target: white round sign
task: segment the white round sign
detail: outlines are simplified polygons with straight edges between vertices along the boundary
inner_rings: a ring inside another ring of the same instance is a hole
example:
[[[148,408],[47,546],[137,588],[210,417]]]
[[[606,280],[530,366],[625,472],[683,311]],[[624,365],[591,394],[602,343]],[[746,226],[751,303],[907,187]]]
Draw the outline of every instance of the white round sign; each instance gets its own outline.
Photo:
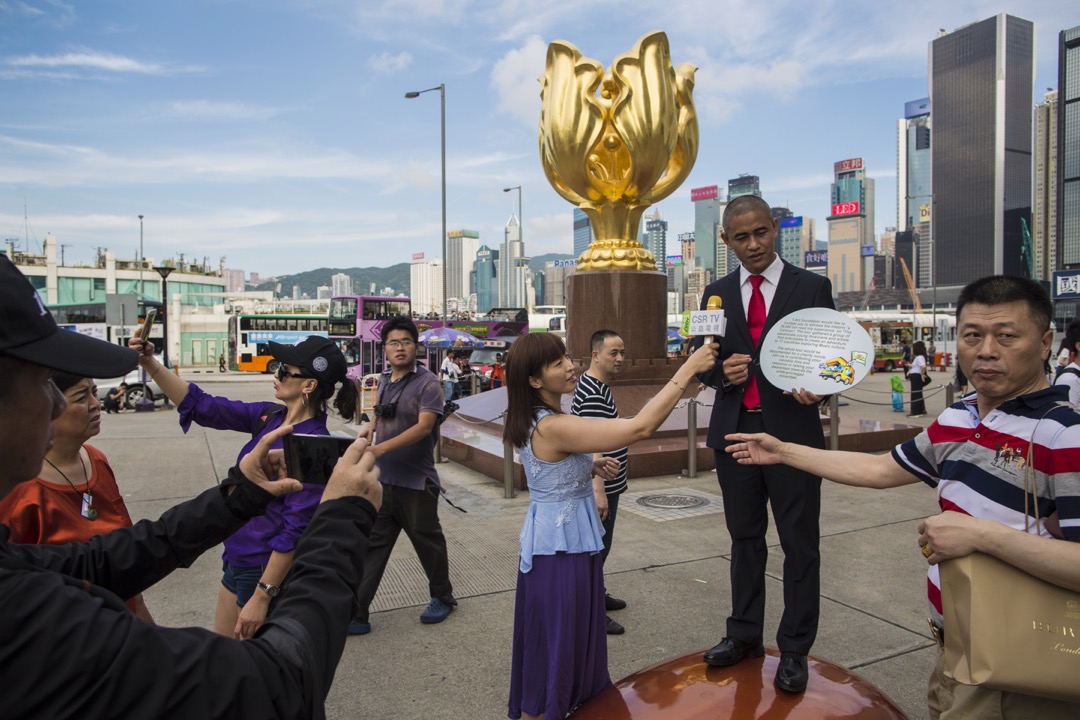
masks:
[[[845,314],[827,308],[808,308],[787,315],[777,322],[762,341],[760,352],[760,364],[765,377],[776,387],[784,391],[803,389],[819,395],[828,395],[849,390],[869,374],[875,358],[873,339],[858,323]]]

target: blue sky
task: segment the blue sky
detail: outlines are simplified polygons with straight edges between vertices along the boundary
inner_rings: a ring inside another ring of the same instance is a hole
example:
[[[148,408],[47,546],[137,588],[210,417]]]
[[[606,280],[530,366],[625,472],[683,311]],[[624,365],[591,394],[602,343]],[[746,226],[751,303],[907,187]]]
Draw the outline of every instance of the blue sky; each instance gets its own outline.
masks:
[[[892,3],[677,0],[642,5],[604,0],[390,0],[381,3],[338,0],[189,0],[185,2],[0,0],[0,235],[37,245],[51,231],[66,248],[67,261],[90,261],[98,245],[134,258],[143,213],[146,256],[160,258],[180,253],[271,276],[326,266],[384,266],[408,260],[414,251],[440,256],[439,93],[406,100],[403,93],[446,84],[448,228],[478,229],[482,243],[497,244],[518,196],[501,188],[522,184],[525,248],[530,255],[571,250],[571,207],[548,186],[538,160],[539,78],[548,42],[566,39],[606,66],[652,29],[668,32],[673,62],[697,64],[695,97],[702,139],[690,180],[659,206],[673,234],[693,230],[692,187],[724,183],[739,173],[758,174],[766,200],[818,219],[818,237],[824,240],[832,162],[860,155],[877,183],[876,229],[895,224],[895,126],[905,101],[926,96],[927,43],[937,34],[1008,10],[1037,24],[1036,100],[1056,83],[1057,32],[1080,23],[1080,12],[1069,2],[1032,0],[1012,7],[973,0]]]

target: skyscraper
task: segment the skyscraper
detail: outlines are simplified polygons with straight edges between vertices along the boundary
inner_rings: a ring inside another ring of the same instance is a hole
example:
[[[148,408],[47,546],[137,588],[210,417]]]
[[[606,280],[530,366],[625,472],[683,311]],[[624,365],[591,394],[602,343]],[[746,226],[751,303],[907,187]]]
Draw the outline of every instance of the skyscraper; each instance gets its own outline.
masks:
[[[803,217],[791,215],[789,210],[786,216],[777,218],[779,222],[779,234],[775,248],[778,255],[786,262],[796,267],[802,267],[804,262],[804,240]]]
[[[1058,145],[1058,198],[1057,221],[1058,267],[1080,267],[1080,26],[1059,32]]]
[[[499,307],[531,307],[536,304],[531,296],[531,272],[528,266],[529,258],[525,256],[523,243],[521,239],[521,229],[520,222],[516,214],[512,213],[507,222],[504,233],[504,242],[500,247],[498,260],[499,294]]]
[[[874,180],[866,177],[863,158],[851,158],[834,163],[834,181],[831,187],[831,215],[827,218],[829,229],[828,252],[828,276],[832,283],[834,292],[864,291],[873,275],[873,257],[875,253],[874,216]]]
[[[498,275],[497,271],[499,254],[498,250],[492,249],[483,244],[476,253],[475,270],[476,283],[477,313],[485,313],[498,305]]]
[[[440,315],[442,311],[442,286],[443,278],[442,267],[443,263],[442,259],[426,260],[423,253],[414,253],[410,267],[410,295],[413,311],[422,315],[435,316]]]
[[[1033,279],[1050,280],[1052,273],[1056,268],[1057,247],[1058,175],[1058,91],[1047,91],[1043,102],[1035,105],[1034,134],[1032,221],[1031,233],[1034,253]]]
[[[592,240],[591,222],[585,212],[578,208],[574,208],[573,213],[573,253],[576,260],[587,249]]]
[[[725,203],[720,200],[717,185],[691,189],[691,200],[695,206],[695,256],[697,265],[707,271],[712,278],[718,278],[716,264],[718,232]]]
[[[342,296],[352,294],[352,280],[350,276],[344,273],[336,273],[331,278],[332,291],[334,296]]]
[[[933,115],[932,171],[933,279],[936,286],[959,287],[978,277],[996,274],[1023,275],[1023,223],[1030,223],[1034,62],[1033,23],[1004,13],[936,37],[930,44],[930,96]]]
[[[917,239],[916,266],[908,268],[913,274],[919,287],[930,287],[932,283],[932,257],[931,250],[933,246],[931,214],[933,204],[931,180],[931,106],[929,97],[905,103],[904,118],[898,120],[897,149],[897,230],[913,230]]]
[[[736,178],[728,180],[728,201],[734,200],[737,197],[744,195],[753,195],[761,197],[760,184],[759,176],[746,174],[741,174]]]
[[[653,254],[658,268],[663,268],[667,255],[666,236],[668,225],[667,221],[663,220],[658,207],[651,216],[646,216],[644,246]]]
[[[447,232],[447,297],[462,300],[467,300],[470,294],[470,274],[473,269],[479,244],[479,231],[462,229]]]

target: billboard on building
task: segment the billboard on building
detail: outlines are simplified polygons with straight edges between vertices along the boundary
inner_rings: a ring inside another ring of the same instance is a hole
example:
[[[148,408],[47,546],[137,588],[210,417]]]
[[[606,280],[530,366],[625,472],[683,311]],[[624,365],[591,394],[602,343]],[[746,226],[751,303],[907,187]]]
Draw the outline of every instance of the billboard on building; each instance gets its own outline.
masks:
[[[860,245],[860,254],[862,257],[873,256],[875,253],[875,246],[871,244],[869,245]]]
[[[803,216],[796,216],[780,219],[779,228],[801,227],[803,224]]]
[[[413,261],[422,260],[425,258],[425,254],[422,252],[412,253],[412,259]]]
[[[648,220],[646,223],[646,232],[652,232],[666,230],[667,221],[659,220]]]
[[[931,218],[931,206],[929,203],[919,204],[919,222],[922,223],[926,222],[930,222]]]
[[[929,115],[930,113],[930,98],[927,98],[906,102],[904,112],[904,118],[907,119]]]
[[[839,173],[863,169],[863,158],[852,158],[834,163],[834,173],[839,174]]]
[[[852,202],[836,203],[832,205],[832,217],[837,217],[851,215],[860,214],[861,210],[861,203],[856,201]]]
[[[828,251],[815,250],[817,251],[806,251],[804,254],[804,268],[819,267],[826,267],[828,264]]]
[[[718,186],[716,185],[692,189],[691,190],[691,201],[695,202],[708,199],[714,199],[718,197]]]
[[[672,256],[666,256],[665,266],[670,267],[678,266],[683,264],[683,255],[674,255]]]

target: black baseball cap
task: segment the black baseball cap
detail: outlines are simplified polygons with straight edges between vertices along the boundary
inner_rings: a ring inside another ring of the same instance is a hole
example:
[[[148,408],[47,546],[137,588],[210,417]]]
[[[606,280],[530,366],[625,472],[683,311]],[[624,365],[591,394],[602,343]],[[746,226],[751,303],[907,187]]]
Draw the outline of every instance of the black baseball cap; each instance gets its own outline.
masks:
[[[271,355],[277,360],[283,363],[296,366],[304,374],[333,385],[346,379],[347,363],[343,354],[336,344],[327,338],[313,335],[294,345],[271,342],[268,345]]]
[[[61,329],[31,284],[6,255],[0,254],[0,356],[12,357],[51,369],[83,377],[104,378],[123,376],[137,365],[138,355],[135,350],[110,343],[71,331]]]

